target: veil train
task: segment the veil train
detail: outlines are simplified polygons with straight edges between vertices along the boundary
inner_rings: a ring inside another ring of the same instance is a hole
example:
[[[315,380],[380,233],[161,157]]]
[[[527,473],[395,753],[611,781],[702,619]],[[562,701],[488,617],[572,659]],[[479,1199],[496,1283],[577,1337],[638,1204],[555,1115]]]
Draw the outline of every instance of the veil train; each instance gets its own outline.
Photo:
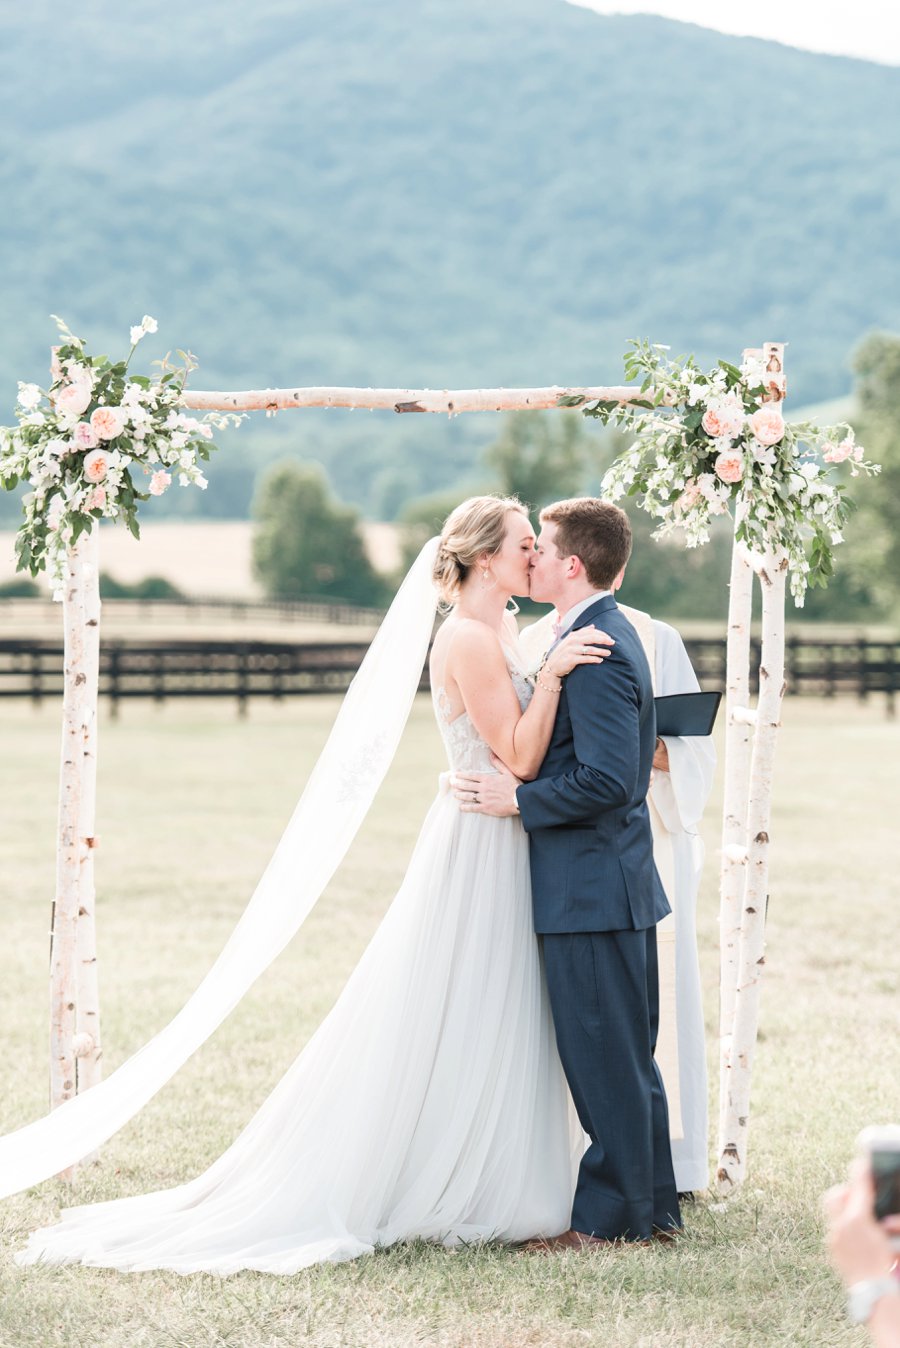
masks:
[[[429,540],[411,567],[344,699],[330,735],[269,864],[225,947],[200,985],[172,1021],[106,1079],[39,1120],[0,1138],[0,1198],[16,1193],[60,1172],[97,1148],[140,1111],[214,1031],[299,929],[349,848],[392,761],[418,687],[432,631],[437,597],[431,576],[438,539]]]

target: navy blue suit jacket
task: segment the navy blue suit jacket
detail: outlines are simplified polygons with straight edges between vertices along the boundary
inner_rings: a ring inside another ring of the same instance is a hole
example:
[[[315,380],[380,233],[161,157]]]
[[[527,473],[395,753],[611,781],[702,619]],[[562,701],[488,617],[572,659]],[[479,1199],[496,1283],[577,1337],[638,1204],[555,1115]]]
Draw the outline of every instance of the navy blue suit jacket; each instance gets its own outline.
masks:
[[[537,934],[644,929],[654,925],[670,911],[653,859],[652,837],[646,799],[656,739],[655,711],[649,666],[638,635],[609,594],[587,608],[574,623],[575,629],[596,624],[616,640],[611,655],[600,665],[579,665],[565,678],[552,738],[536,780],[520,785],[516,794],[522,819],[530,839],[535,928]]]

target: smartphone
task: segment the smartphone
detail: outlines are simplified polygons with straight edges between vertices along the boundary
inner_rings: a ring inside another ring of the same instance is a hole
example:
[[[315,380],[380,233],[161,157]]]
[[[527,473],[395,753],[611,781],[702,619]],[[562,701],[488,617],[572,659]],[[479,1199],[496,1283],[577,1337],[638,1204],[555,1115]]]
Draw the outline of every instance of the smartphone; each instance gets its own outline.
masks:
[[[864,1129],[859,1138],[860,1150],[869,1156],[875,1188],[875,1218],[880,1221],[888,1216],[900,1214],[900,1125],[880,1127],[871,1127]]]

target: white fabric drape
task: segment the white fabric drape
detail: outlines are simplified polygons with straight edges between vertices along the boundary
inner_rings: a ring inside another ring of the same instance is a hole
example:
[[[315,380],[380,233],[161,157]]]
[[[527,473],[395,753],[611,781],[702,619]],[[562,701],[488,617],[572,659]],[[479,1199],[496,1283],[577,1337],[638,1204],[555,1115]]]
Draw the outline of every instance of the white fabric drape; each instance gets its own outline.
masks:
[[[51,1177],[81,1159],[115,1133],[149,1101],[218,1026],[299,929],[349,848],[393,759],[419,683],[433,627],[437,596],[431,578],[438,539],[431,539],[413,564],[345,697],[328,740],[272,858],[225,948],[193,995],[171,1022],[104,1081],[36,1122],[0,1139],[0,1198]]]
[[[704,1190],[709,1183],[708,1094],[705,1032],[696,925],[696,905],[705,852],[698,828],[712,787],[717,757],[711,737],[665,737],[670,771],[654,772],[648,797],[653,803],[655,853],[668,852],[661,874],[666,870],[671,877],[670,899],[675,917],[675,960],[679,1083],[683,1134],[671,1142],[676,1181],[679,1192]],[[699,690],[699,685],[681,638],[676,629],[654,619],[656,692],[660,697]]]

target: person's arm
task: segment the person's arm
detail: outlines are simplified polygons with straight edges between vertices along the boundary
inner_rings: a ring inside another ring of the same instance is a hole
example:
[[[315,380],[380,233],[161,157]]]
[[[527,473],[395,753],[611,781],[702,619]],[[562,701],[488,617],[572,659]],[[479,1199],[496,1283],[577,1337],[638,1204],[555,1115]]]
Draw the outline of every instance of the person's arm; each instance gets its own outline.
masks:
[[[471,621],[460,624],[448,652],[447,671],[454,679],[467,712],[477,732],[517,778],[528,779],[537,773],[549,743],[558,707],[562,676],[572,670],[575,664],[598,664],[611,652],[612,639],[593,627],[580,629],[565,639],[550,655],[537,677],[533,696],[526,710],[521,710],[498,638],[483,623]],[[595,653],[584,654],[585,649]]]
[[[526,830],[593,820],[600,810],[622,806],[635,796],[640,752],[639,687],[629,662],[613,654],[599,671],[580,667],[569,676],[567,704],[572,726],[576,768],[567,773],[523,784],[515,794]]]

